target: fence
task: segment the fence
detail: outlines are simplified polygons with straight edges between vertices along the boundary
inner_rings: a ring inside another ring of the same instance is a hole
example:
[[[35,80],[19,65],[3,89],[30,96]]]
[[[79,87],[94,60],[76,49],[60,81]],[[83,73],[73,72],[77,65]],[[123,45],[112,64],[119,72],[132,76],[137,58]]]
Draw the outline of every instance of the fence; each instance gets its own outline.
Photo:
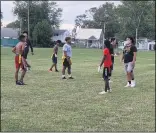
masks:
[[[8,38],[2,38],[1,41],[1,46],[8,47],[12,47],[16,45],[19,41],[18,39]]]

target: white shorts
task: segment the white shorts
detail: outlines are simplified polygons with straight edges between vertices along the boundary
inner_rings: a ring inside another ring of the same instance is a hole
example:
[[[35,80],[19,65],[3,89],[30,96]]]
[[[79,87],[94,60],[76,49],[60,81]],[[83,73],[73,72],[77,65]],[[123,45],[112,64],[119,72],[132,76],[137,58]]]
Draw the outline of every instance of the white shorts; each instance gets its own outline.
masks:
[[[133,71],[134,67],[135,66],[131,63],[133,62],[128,62],[130,63],[124,63],[124,68],[126,73],[129,72],[129,73]]]

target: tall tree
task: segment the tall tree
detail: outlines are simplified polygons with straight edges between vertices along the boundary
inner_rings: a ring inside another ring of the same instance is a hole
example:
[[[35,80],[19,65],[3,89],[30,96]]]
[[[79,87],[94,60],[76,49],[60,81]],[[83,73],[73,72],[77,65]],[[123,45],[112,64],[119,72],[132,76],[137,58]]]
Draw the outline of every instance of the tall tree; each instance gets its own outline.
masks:
[[[98,8],[94,7],[86,11],[85,14],[77,16],[75,22],[76,26],[78,24],[80,24],[83,29],[84,27],[91,28],[98,28],[103,29],[104,32],[104,24],[106,28],[105,33],[105,37],[107,38],[112,37],[119,31],[118,27],[119,29],[119,24],[117,20],[118,20],[115,12],[115,7],[113,3],[110,3],[106,2],[106,3],[102,5]]]
[[[51,42],[52,32],[52,28],[48,21],[47,20],[43,20],[40,22],[38,22],[34,28],[33,33],[33,37],[36,42],[37,46],[42,47],[47,47],[49,46]]]
[[[30,2],[29,6],[30,14],[29,16],[30,20],[29,24],[30,30],[30,35],[32,39],[34,39],[32,34],[34,30],[34,27],[38,24],[43,20],[45,20],[53,27],[58,28],[60,24],[61,20],[62,10],[61,8],[58,8],[58,6],[55,2],[49,1],[45,0],[47,1],[29,1]],[[13,10],[14,16],[15,14],[18,18],[18,20],[22,22],[21,28],[22,26],[22,31],[29,29],[28,28],[28,1],[16,1],[14,3],[15,6]]]
[[[120,28],[121,26],[119,33],[118,32],[119,38],[123,38],[129,35],[134,36],[136,35],[136,27],[138,30],[138,36],[145,37],[151,37],[149,36],[148,35],[150,31],[151,33],[148,20],[152,22],[153,22],[153,20],[149,20],[153,18],[151,11],[153,7],[152,6],[152,2],[150,1],[122,1],[122,5],[119,5],[117,9],[116,8],[116,12],[119,18]],[[152,24],[152,26],[156,23]]]
[[[20,28],[20,21],[18,20],[15,21],[10,23],[5,26],[8,28]]]

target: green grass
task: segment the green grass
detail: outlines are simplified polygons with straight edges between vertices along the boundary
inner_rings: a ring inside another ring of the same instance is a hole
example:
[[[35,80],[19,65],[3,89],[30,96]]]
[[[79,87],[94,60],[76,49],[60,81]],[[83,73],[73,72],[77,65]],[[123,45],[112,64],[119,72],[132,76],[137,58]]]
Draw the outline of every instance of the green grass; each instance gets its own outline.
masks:
[[[51,64],[51,55],[52,49],[34,49],[35,55],[33,56],[29,55],[28,61],[32,64],[32,69],[26,74],[25,81],[28,85],[24,86],[16,86],[14,82],[14,56],[11,52],[11,48],[1,48],[1,130],[4,131],[75,131],[155,131],[155,52],[138,52],[135,72],[135,76],[137,84],[137,87],[133,89],[131,88],[125,89],[126,81],[125,74],[123,70],[123,66],[119,61],[119,57],[116,57],[116,62],[112,79],[113,83],[111,84],[113,92],[109,94],[101,95],[97,94],[104,88],[104,83],[101,77],[101,74],[97,72],[97,68],[102,56],[102,51],[97,49],[73,49],[73,58],[72,73],[75,80],[61,80],[61,73],[49,73],[48,70]],[[60,48],[58,64],[59,69],[61,72],[61,50]]]

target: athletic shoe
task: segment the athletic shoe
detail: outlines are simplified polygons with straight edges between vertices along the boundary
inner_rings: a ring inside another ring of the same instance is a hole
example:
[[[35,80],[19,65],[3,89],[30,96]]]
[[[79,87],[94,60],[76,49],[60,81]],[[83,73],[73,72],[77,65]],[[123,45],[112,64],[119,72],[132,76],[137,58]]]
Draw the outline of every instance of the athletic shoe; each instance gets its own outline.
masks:
[[[66,77],[62,77],[62,79],[66,79]]]
[[[102,94],[100,95],[105,94],[108,92],[103,91],[98,94]]]
[[[18,81],[17,80],[16,85],[23,85],[25,84],[20,81]]]
[[[114,81],[109,80],[109,83],[112,83]]]
[[[112,89],[108,90],[109,93],[113,92],[112,91]]]
[[[18,81],[22,84],[20,85],[26,85],[23,81]]]
[[[73,77],[69,77],[69,79],[75,79]]]
[[[127,85],[124,87],[131,87],[131,86],[128,82]]]
[[[136,85],[135,80],[132,80],[131,83],[131,87],[135,87]]]
[[[60,72],[57,70],[55,70],[55,72]]]

